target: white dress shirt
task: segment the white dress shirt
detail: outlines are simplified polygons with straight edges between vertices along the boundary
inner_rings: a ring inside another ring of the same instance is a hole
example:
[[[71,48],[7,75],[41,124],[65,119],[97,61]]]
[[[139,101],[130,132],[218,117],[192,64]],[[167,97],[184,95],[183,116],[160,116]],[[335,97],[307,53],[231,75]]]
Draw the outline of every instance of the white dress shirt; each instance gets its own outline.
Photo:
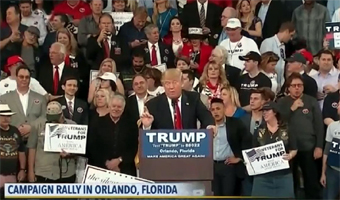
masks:
[[[65,64],[63,61],[62,63],[58,65],[59,79],[60,80],[61,80],[62,74]],[[53,77],[54,79],[55,70],[56,72],[55,66],[54,64],[53,67]]]
[[[155,46],[157,61],[158,64],[156,65],[161,65],[162,63],[161,56],[158,43],[156,43],[154,44]],[[148,42],[148,46],[150,57],[150,62],[152,59],[152,48],[153,50],[152,46],[154,45],[152,43]]]
[[[207,15],[207,10],[208,2],[207,0],[203,5],[204,6],[205,16],[205,20]],[[202,4],[198,1],[197,0],[198,13],[200,13],[201,12]]]
[[[142,98],[140,98],[136,95],[137,102],[139,114],[140,117],[144,111],[145,102],[147,98],[148,94],[146,94],[146,96]]]
[[[27,90],[29,91],[25,94],[21,94],[18,90],[17,92],[19,96],[20,101],[23,109],[23,111],[26,117],[27,115],[28,102],[30,90]]]

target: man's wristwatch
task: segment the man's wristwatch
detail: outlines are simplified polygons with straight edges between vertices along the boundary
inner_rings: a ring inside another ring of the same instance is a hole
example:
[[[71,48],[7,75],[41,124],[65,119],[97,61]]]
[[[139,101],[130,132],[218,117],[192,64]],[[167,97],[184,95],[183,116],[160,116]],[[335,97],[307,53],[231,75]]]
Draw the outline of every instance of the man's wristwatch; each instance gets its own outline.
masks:
[[[121,163],[123,161],[121,157],[118,158]]]
[[[20,171],[24,171],[26,174],[27,170],[23,168],[22,168],[21,167]]]

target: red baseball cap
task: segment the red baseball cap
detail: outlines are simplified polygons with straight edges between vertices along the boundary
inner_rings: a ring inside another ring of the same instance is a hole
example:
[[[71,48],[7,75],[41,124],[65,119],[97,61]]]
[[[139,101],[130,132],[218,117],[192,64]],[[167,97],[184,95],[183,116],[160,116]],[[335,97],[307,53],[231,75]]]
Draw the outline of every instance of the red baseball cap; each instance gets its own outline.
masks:
[[[8,75],[10,72],[10,67],[16,64],[20,63],[24,63],[24,61],[20,56],[14,55],[16,56],[12,56],[7,59],[7,64],[5,66],[4,70]]]
[[[312,53],[308,52],[310,51],[305,50],[301,50],[300,52],[306,60],[308,63],[309,61],[309,64],[313,63],[313,57]]]

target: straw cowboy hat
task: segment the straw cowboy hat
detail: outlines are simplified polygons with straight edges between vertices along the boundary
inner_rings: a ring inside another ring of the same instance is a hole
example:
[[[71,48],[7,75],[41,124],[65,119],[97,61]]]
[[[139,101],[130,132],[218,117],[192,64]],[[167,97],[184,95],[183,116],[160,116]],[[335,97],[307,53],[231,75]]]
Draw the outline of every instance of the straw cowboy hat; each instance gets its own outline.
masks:
[[[0,116],[11,116],[15,114],[15,112],[12,112],[8,105],[6,104],[0,104]]]

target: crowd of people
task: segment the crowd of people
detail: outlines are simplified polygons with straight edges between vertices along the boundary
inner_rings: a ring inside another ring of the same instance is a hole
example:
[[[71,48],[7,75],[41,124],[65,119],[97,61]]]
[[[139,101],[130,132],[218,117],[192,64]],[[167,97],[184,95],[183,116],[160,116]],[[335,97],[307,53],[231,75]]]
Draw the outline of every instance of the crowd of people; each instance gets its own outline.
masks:
[[[325,24],[329,22],[339,22],[340,2],[336,0],[176,0],[28,0],[10,1],[1,1],[0,60],[1,71],[0,92],[0,184],[2,196],[4,184],[15,182],[44,183],[74,183],[76,178],[76,167],[78,156],[66,152],[52,153],[44,151],[45,123],[89,125],[85,157],[91,165],[138,177],[139,156],[139,129],[211,129],[214,134],[213,144],[214,176],[212,182],[212,191],[215,196],[251,196],[279,198],[338,199],[340,191],[340,165],[330,164],[327,159],[334,139],[340,139],[340,52],[331,46],[333,38],[326,35]],[[290,162],[290,168],[249,177],[241,151],[277,142],[283,141],[286,152],[282,157]],[[132,20],[116,27],[113,12],[132,12]]]

